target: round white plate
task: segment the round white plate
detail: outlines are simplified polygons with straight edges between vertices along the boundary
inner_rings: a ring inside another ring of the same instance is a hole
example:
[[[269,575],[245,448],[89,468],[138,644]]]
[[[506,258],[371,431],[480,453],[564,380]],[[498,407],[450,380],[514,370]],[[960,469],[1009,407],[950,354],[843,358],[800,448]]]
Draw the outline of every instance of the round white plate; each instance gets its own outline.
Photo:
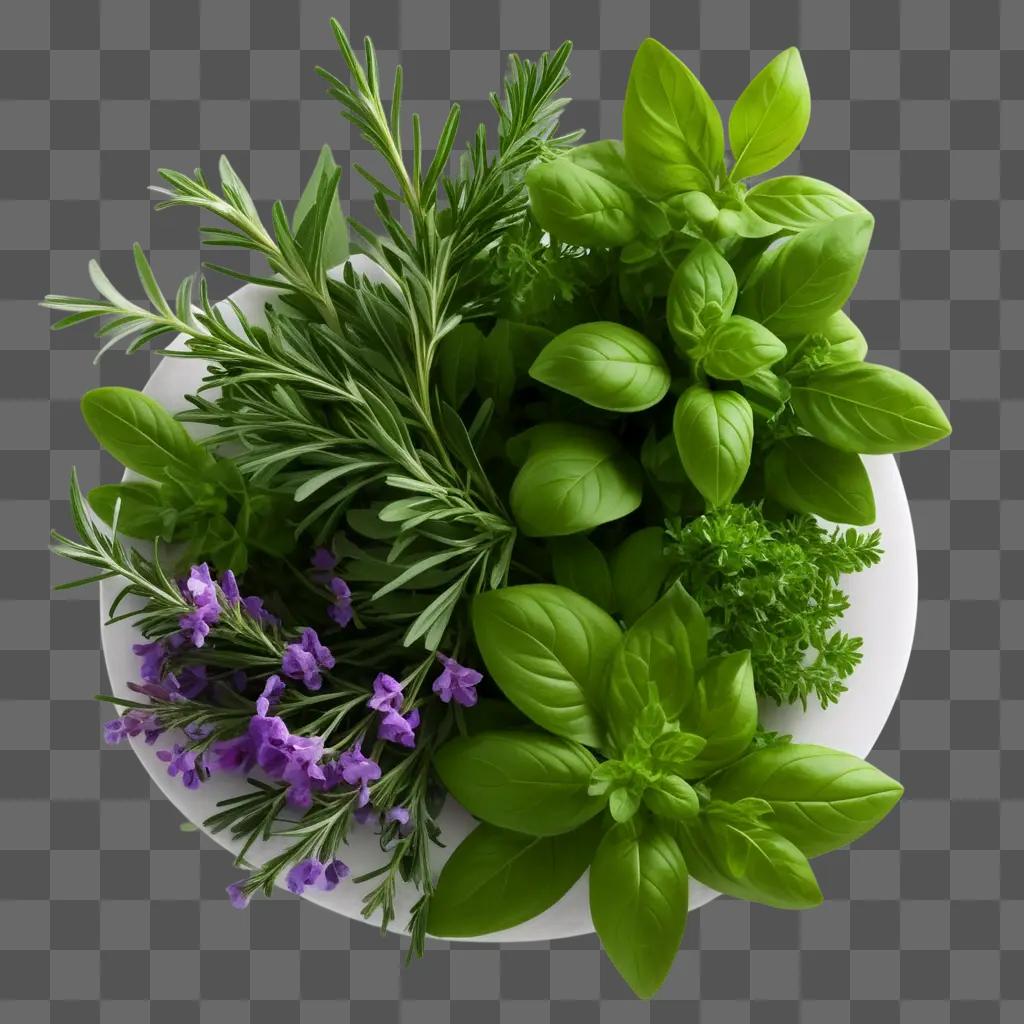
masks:
[[[908,503],[895,459],[890,456],[869,456],[864,459],[876,494],[877,518],[885,552],[880,564],[844,581],[852,604],[844,618],[845,629],[864,638],[864,656],[838,706],[824,712],[815,704],[803,712],[799,706],[763,708],[762,719],[766,727],[793,735],[796,741],[822,744],[866,757],[880,733],[896,700],[910,655],[917,611],[917,567],[914,535]],[[216,811],[218,801],[250,790],[242,778],[218,774],[195,790],[186,790],[178,778],[170,778],[156,753],[166,742],[151,748],[138,739],[131,741],[137,755],[159,788],[189,821],[199,826]],[[473,941],[544,941],[592,932],[585,875],[556,905],[526,923]],[[102,646],[114,695],[136,698],[126,682],[137,679],[138,661],[130,646],[144,639],[132,625],[124,621],[102,627]],[[144,390],[173,412],[186,408],[184,394],[196,391],[205,369],[199,360],[166,359],[160,364]],[[383,862],[373,827],[355,825],[339,855],[358,876]],[[474,825],[470,815],[449,798],[439,819],[444,847],[433,849],[432,862],[436,872]],[[367,888],[344,882],[331,892],[309,891],[304,898],[353,919],[361,920],[361,900]],[[261,286],[247,285],[231,296],[249,319],[260,323],[264,306],[276,293]],[[399,891],[392,931],[404,932],[408,913],[417,895],[410,886]],[[247,858],[260,865],[284,847],[279,839],[253,847]],[[690,909],[698,908],[718,894],[694,881],[690,890]],[[117,581],[104,581],[99,588],[102,618],[117,590]],[[234,854],[240,846],[221,833],[212,838]],[[371,273],[378,268],[356,256],[358,270]],[[234,314],[224,309],[230,323]]]

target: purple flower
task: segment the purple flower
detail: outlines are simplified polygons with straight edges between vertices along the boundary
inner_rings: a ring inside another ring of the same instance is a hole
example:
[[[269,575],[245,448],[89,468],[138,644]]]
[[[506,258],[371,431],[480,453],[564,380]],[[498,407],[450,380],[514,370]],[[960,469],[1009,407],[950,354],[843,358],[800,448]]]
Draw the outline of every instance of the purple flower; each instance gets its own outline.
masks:
[[[145,733],[146,743],[152,745],[164,730],[160,725],[156,715],[142,709],[131,709],[122,716],[104,724],[104,738],[106,743],[113,745]]]
[[[241,910],[246,908],[249,904],[250,900],[250,896],[243,888],[244,880],[227,885],[226,890],[231,907]]]
[[[402,806],[394,806],[385,813],[384,817],[385,823],[396,822],[401,826],[409,825],[410,815],[408,809]]]
[[[314,691],[319,690],[322,685],[320,670],[334,668],[335,660],[329,649],[320,643],[317,632],[308,626],[303,630],[300,642],[287,645],[282,658],[282,671],[290,678],[301,679],[309,690]]]
[[[185,584],[187,592],[194,604],[198,607],[214,606],[219,609],[219,604],[216,587],[212,578],[208,564],[204,562],[191,568],[189,577]]]
[[[368,804],[362,807],[357,807],[353,812],[353,817],[358,824],[365,825],[374,819],[377,815],[376,811],[372,804]]]
[[[206,673],[207,669],[206,664],[186,664],[174,675],[180,696],[188,700],[193,700],[206,689],[208,682]]]
[[[331,573],[337,564],[337,557],[327,548],[318,546],[311,559],[311,564],[313,571],[310,575],[318,582],[326,584],[330,578]]]
[[[279,702],[281,693],[285,690],[285,684],[278,675],[272,675],[266,681],[265,687],[256,702],[257,714],[263,717],[267,716],[270,706]]]
[[[409,716],[402,716],[397,710],[390,710],[385,713],[380,723],[378,731],[378,739],[394,742],[408,748],[415,747],[415,730],[420,722],[420,714],[418,709],[413,709]]]
[[[161,640],[133,645],[131,650],[143,660],[140,669],[140,676],[145,683],[159,683],[163,673],[167,657],[166,644]]]
[[[214,742],[204,762],[210,771],[226,772],[249,771],[255,763],[255,754],[249,734],[245,734],[229,740]]]
[[[438,652],[437,656],[444,669],[433,684],[432,690],[445,703],[450,703],[453,699],[462,706],[469,707],[475,705],[478,699],[476,688],[484,676],[478,671],[461,665],[453,659]]]
[[[175,744],[173,751],[162,750],[157,753],[157,757],[168,764],[168,776],[175,777],[181,773],[183,783],[187,789],[196,789],[200,785],[201,779],[196,763],[196,755],[195,751],[185,749],[179,744]]]
[[[361,749],[361,743],[357,741],[350,750],[342,753],[339,759],[339,767],[341,776],[344,782],[350,785],[359,787],[359,793],[356,804],[357,808],[365,807],[370,802],[369,783],[379,780],[382,774],[381,769],[378,763],[364,755]]]
[[[333,603],[329,606],[327,614],[336,624],[343,628],[347,627],[353,617],[353,610],[351,596],[351,591],[347,583],[339,577],[332,577],[329,586],[334,598]]]
[[[235,606],[239,604],[241,599],[239,587],[235,576],[231,569],[226,569],[220,575],[219,583],[222,592],[226,600],[230,606]]]
[[[280,626],[280,619],[263,606],[263,599],[258,596],[248,596],[242,599],[242,605],[249,616],[258,621],[269,625],[276,626]]]
[[[204,647],[205,639],[210,631],[210,625],[219,619],[220,611],[219,607],[213,603],[195,607],[195,608],[179,619],[179,625],[193,646],[199,648]]]
[[[348,867],[339,860],[333,860],[325,864],[314,858],[309,858],[300,862],[290,869],[286,877],[287,889],[298,896],[307,888],[312,887],[325,891],[332,891],[349,873]]]
[[[400,709],[404,699],[403,690],[403,684],[391,676],[385,673],[379,673],[373,681],[373,695],[368,702],[369,707],[383,713],[392,710],[396,711]]]
[[[215,727],[213,723],[208,722],[204,723],[191,723],[185,726],[183,730],[186,736],[196,742],[206,739],[213,731]]]

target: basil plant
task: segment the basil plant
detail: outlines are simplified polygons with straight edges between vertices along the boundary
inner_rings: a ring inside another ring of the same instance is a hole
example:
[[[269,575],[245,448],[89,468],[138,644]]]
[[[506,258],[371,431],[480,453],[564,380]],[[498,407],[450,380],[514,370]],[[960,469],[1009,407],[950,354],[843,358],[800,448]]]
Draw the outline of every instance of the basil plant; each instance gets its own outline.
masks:
[[[808,176],[786,175],[748,184],[793,155],[809,124],[811,100],[799,52],[791,47],[771,60],[746,87],[728,117],[729,160],[722,121],[709,95],[689,69],[661,44],[650,38],[640,46],[631,69],[624,106],[622,141],[606,140],[578,146],[530,169],[526,179],[533,218],[547,236],[556,290],[591,289],[573,309],[591,319],[572,323],[545,344],[527,371],[533,380],[594,410],[595,432],[547,430],[518,471],[510,502],[520,528],[530,536],[561,536],[624,516],[639,505],[645,479],[676,514],[681,488],[695,490],[710,509],[740,498],[769,499],[783,509],[861,526],[876,518],[872,489],[860,455],[910,451],[943,439],[951,429],[939,404],[923,386],[898,370],[864,361],[868,343],[843,308],[858,281],[873,231],[873,215],[839,188]],[[621,441],[639,413],[649,436],[640,463]],[[562,405],[561,418],[575,424],[580,416]]]
[[[493,933],[523,922],[556,903],[589,867],[590,911],[610,960],[637,994],[648,998],[662,984],[672,964],[686,925],[690,876],[729,895],[782,908],[811,907],[823,898],[807,859],[852,842],[878,823],[898,801],[903,787],[871,765],[849,754],[760,733],[750,657],[746,650],[708,658],[708,623],[691,597],[677,582],[625,631],[598,605],[569,589],[554,584],[528,584],[480,594],[471,608],[475,638],[490,675],[524,719],[501,728],[484,728],[448,741],[438,752],[435,767],[449,793],[481,822],[446,862],[430,906],[428,930],[437,936],[462,937]]]

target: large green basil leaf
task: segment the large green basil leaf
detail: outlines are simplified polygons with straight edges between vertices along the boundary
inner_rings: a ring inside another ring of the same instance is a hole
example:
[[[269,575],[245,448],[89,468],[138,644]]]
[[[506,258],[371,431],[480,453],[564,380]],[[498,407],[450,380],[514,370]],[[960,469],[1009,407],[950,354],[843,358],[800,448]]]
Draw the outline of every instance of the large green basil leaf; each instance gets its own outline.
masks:
[[[637,234],[634,198],[628,191],[583,164],[563,156],[546,162],[534,164],[525,177],[533,216],[542,227],[558,240],[574,245],[593,247],[620,247],[631,241]]]
[[[744,197],[747,205],[768,222],[794,231],[798,231],[850,214],[863,214],[867,212],[861,204],[833,185],[811,177],[788,175],[769,179],[753,187]]]
[[[739,313],[758,321],[780,336],[802,330],[812,330],[814,325],[842,307],[856,285],[868,248],[873,227],[873,218],[867,213],[849,215],[803,230],[775,249],[769,250],[758,264],[740,296],[737,308]]]
[[[635,195],[639,194],[636,184],[633,180],[625,160],[625,150],[622,142],[618,140],[603,139],[594,142],[577,145],[566,151],[565,157],[575,165],[600,176],[625,191]]]
[[[897,803],[904,789],[901,785],[867,762],[850,754],[814,745],[790,743],[764,748],[747,755],[714,779],[711,788],[713,799],[733,802],[748,797],[757,797],[768,802],[774,812],[766,824],[792,842],[809,858],[849,844],[878,824]]]
[[[572,434],[545,444],[530,455],[516,477],[510,492],[510,504],[519,527],[526,536],[541,537],[561,536],[581,532],[628,515],[639,506],[642,498],[643,481],[640,467],[612,434],[577,429]]]
[[[670,282],[667,299],[667,321],[674,340],[685,350],[713,324],[730,315],[737,301],[737,279],[731,267],[710,242],[702,241],[686,257],[676,269]]]
[[[580,534],[556,539],[550,543],[553,574],[556,583],[580,594],[607,611],[614,610],[614,598],[611,577],[608,564],[602,551],[591,541]]]
[[[784,343],[761,324],[742,316],[732,316],[712,326],[705,338],[702,347],[704,368],[710,376],[725,380],[739,380],[771,366],[787,355],[787,349]]]
[[[825,319],[822,323],[815,325],[811,334],[822,339],[828,343],[827,361],[832,364],[863,361],[868,351],[868,346],[863,334],[856,325],[841,309]],[[792,339],[785,339],[788,348],[798,343],[806,335],[801,335]]]
[[[530,369],[530,376],[551,387],[571,395],[597,408],[619,412],[637,412],[657,404],[667,392],[670,382],[670,372],[663,356],[656,346],[639,332],[608,320],[575,325],[547,343]]]
[[[609,959],[636,994],[642,998],[653,996],[668,974],[682,939],[688,910],[688,876],[685,862],[676,840],[668,829],[653,822],[630,823],[615,826],[606,833],[591,863],[589,890],[591,917]]]
[[[623,113],[623,137],[627,164],[638,184],[653,197],[660,198],[691,190],[712,191],[723,161],[724,141],[721,120],[712,100],[693,73],[673,54],[656,40],[648,38],[639,47],[630,71]]]
[[[827,366],[794,383],[790,400],[802,426],[815,437],[842,451],[872,454],[896,453],[925,447],[947,436],[952,431],[948,419],[937,401],[923,385],[899,371],[883,365],[867,363],[844,363]]]
[[[191,438],[184,427],[156,401],[139,391],[124,387],[102,387],[86,392],[81,401],[82,414],[89,428],[103,448],[126,467],[148,478],[161,481],[171,479],[175,469],[187,478],[202,480],[213,471],[214,461],[211,455]]]
[[[454,738],[439,749],[434,758],[434,766],[447,791],[474,816],[493,825],[532,835],[553,835],[570,831],[598,813],[604,806],[604,799],[588,795],[590,776],[598,762],[588,750],[577,742],[540,732],[520,730],[486,732]]]
[[[303,232],[303,224],[311,213],[316,216],[315,208],[322,182],[329,181],[338,168],[330,148],[326,143],[322,148],[313,171],[295,207],[292,227],[299,241],[305,241],[305,236],[321,235],[323,239],[319,262],[325,270],[333,268],[344,262],[349,254],[349,244],[347,224],[341,206],[336,187],[327,207],[325,220],[322,228],[311,220]]]
[[[686,692],[684,702],[679,712],[679,725],[682,730],[704,737],[706,744],[699,754],[687,764],[684,777],[697,778],[733,761],[742,755],[749,745],[756,731],[758,716],[753,673],[749,651],[741,651],[713,658],[705,664],[696,684]]]
[[[756,822],[745,823],[702,814],[696,820],[679,823],[677,836],[688,870],[692,876],[720,893],[782,909],[799,909],[817,906],[822,900],[821,891],[806,857],[796,846],[774,831]]]
[[[840,451],[810,437],[796,436],[782,440],[773,446],[765,462],[765,486],[767,494],[786,508],[819,516],[833,522],[864,526],[874,522],[876,513],[872,487],[865,467],[857,454]]]
[[[810,119],[811,99],[807,79],[798,50],[792,46],[777,55],[753,78],[736,101],[729,118],[730,147],[735,161],[730,176],[735,179],[760,174],[778,165],[796,149],[805,134]]]
[[[608,724],[621,748],[632,736],[634,724],[648,703],[652,684],[656,689],[664,714],[670,719],[675,717],[688,699],[698,670],[707,656],[707,626],[702,611],[678,581],[628,629],[612,662],[606,701]]]
[[[717,507],[728,503],[742,484],[749,468],[753,441],[753,415],[750,405],[742,395],[733,391],[712,391],[703,385],[694,384],[679,397],[673,417],[673,431],[683,466],[690,480],[712,507]]]
[[[452,853],[442,870],[430,902],[427,930],[430,934],[443,937],[468,937],[494,933],[531,919],[558,902],[581,876],[591,861],[601,836],[601,819],[595,816],[574,831],[554,836],[531,836],[483,823],[477,826]]]
[[[160,538],[168,541],[172,539],[178,515],[177,510],[169,506],[159,487],[153,484],[140,482],[129,482],[120,484],[102,485],[92,488],[88,495],[89,505],[99,518],[108,525],[112,525],[116,503],[121,502],[118,518],[118,533],[132,537],[150,540]]]
[[[665,530],[659,526],[652,526],[632,533],[621,542],[611,556],[610,566],[616,606],[627,625],[634,623],[658,598],[671,567],[671,560],[665,553]]]
[[[554,733],[597,748],[603,739],[601,708],[607,668],[621,640],[621,630],[608,614],[587,599],[562,587],[544,584],[530,584],[481,593],[472,601],[471,614],[476,642],[490,674],[509,700],[540,726]]]

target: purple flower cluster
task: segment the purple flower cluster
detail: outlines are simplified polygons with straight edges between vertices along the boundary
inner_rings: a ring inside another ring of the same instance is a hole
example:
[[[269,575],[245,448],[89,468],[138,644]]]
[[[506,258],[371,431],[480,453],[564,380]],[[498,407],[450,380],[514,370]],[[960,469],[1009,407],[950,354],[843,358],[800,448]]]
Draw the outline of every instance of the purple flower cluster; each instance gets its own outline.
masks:
[[[139,709],[131,709],[123,715],[104,724],[104,738],[106,743],[114,745],[132,737],[145,734],[145,742],[151,746],[164,731],[154,713]]]
[[[282,658],[282,672],[290,678],[301,679],[309,691],[318,691],[322,685],[321,670],[334,668],[335,660],[330,650],[321,643],[315,630],[307,626],[303,631],[300,642],[287,645]]]
[[[483,678],[479,671],[461,665],[453,659],[438,652],[437,657],[443,667],[443,671],[433,684],[432,689],[442,702],[449,703],[453,700],[464,707],[470,707],[476,704],[478,698],[476,687]]]
[[[317,582],[325,586],[330,590],[333,599],[327,610],[327,616],[341,628],[347,627],[354,617],[351,590],[345,580],[333,573],[337,563],[337,558],[328,548],[321,547],[316,549],[311,560],[312,571],[311,576]]]
[[[200,766],[197,762],[197,755],[195,751],[186,749],[179,744],[175,744],[172,750],[162,750],[157,752],[157,757],[168,764],[167,774],[174,778],[180,774],[184,785],[187,789],[197,789],[201,781]]]
[[[402,683],[386,673],[379,673],[373,682],[373,695],[368,702],[368,706],[382,714],[378,729],[378,738],[410,748],[415,746],[415,730],[420,723],[420,712],[415,707],[408,715],[402,716],[401,709],[404,698]]]
[[[349,751],[343,752],[337,762],[334,770],[346,784],[359,787],[356,807],[363,808],[370,803],[369,783],[379,780],[382,774],[379,764],[364,754],[361,748],[361,741],[357,741]]]
[[[219,620],[221,611],[217,588],[210,573],[209,566],[205,562],[191,568],[190,575],[182,587],[183,594],[192,604],[192,610],[179,619],[179,625],[193,646],[197,648],[203,647],[211,626]]]
[[[338,859],[322,862],[314,858],[309,858],[300,862],[290,869],[286,877],[286,886],[293,894],[300,895],[308,888],[313,888],[323,891],[332,891],[350,872],[348,866]],[[231,905],[237,909],[245,909],[251,900],[244,881],[228,884],[226,891]]]

